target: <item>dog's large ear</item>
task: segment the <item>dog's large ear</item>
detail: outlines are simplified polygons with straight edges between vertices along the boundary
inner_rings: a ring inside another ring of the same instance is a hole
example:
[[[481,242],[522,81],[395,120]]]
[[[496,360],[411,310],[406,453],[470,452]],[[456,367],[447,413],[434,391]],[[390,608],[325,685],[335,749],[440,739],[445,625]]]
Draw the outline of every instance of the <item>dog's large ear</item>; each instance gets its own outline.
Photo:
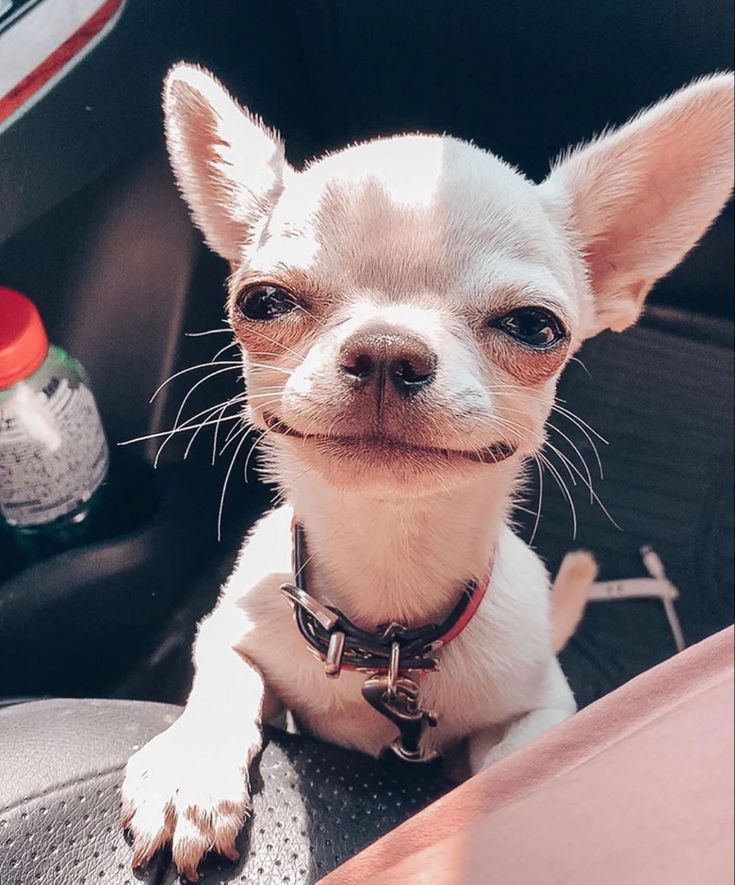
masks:
[[[698,81],[631,120],[628,124],[563,157],[541,187],[543,193],[566,213],[566,221],[586,257],[590,281],[596,300],[596,331],[606,328],[621,330],[637,320],[647,294],[655,281],[672,270],[696,243],[725,205],[733,185],[733,78],[726,74]]]
[[[172,68],[165,81],[164,92],[165,129],[169,156],[180,189],[190,208],[194,220],[213,249],[234,264],[238,262],[244,246],[251,240],[254,228],[265,220],[281,192],[286,164],[283,144],[277,134],[267,129],[236,102],[210,73],[194,66],[180,64]]]

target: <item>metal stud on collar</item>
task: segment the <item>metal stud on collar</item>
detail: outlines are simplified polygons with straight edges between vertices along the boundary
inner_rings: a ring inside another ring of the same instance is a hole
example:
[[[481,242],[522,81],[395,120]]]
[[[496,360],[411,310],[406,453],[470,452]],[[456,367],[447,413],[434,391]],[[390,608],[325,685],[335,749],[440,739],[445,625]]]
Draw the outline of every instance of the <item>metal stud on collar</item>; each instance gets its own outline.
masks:
[[[336,630],[330,635],[329,645],[325,660],[325,673],[328,678],[338,678],[341,672],[342,658],[344,652],[345,638],[344,632]]]

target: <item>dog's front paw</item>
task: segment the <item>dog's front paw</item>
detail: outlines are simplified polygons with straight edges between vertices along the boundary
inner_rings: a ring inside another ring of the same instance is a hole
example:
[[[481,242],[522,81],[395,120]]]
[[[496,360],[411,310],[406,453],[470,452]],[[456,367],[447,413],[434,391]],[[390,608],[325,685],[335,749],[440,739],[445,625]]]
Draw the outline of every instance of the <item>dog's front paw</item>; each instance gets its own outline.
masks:
[[[156,737],[129,759],[123,786],[123,825],[133,836],[133,866],[138,867],[149,861],[158,850],[170,843],[174,862],[179,873],[190,881],[197,881],[199,863],[209,850],[215,851],[234,861],[238,859],[235,840],[250,809],[249,764],[260,747],[260,736],[255,734],[248,740],[233,742],[223,748],[215,731],[209,740],[177,724]]]

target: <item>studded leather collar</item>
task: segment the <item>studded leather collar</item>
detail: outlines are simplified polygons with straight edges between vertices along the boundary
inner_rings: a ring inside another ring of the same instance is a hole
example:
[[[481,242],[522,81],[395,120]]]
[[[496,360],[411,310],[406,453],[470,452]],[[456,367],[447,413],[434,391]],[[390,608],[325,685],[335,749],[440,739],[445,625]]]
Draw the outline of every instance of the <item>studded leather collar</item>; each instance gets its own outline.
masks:
[[[489,585],[492,569],[488,570],[481,580],[470,579],[465,585],[457,602],[447,617],[439,623],[432,622],[410,630],[397,623],[382,625],[374,632],[362,630],[343,613],[334,607],[320,603],[308,593],[305,570],[306,554],[306,541],[303,527],[296,522],[293,532],[293,551],[295,584],[284,584],[281,589],[288,600],[293,604],[295,620],[301,634],[314,653],[326,662],[326,676],[335,677],[343,669],[377,672],[388,672],[393,648],[397,643],[400,654],[400,671],[431,671],[437,668],[436,652],[462,632],[476,612]]]

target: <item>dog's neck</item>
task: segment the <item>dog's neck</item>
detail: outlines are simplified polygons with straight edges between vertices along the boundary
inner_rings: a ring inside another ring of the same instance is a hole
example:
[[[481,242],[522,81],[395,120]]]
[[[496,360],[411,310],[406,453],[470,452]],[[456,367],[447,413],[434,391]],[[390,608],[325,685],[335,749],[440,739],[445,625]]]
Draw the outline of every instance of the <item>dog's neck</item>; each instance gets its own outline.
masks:
[[[304,526],[308,550],[307,571],[310,592],[334,605],[367,630],[394,621],[413,626],[445,618],[457,600],[468,579],[483,577],[490,566],[510,504],[513,479],[511,471],[502,470],[480,483],[423,497],[385,500],[336,490],[312,478],[296,480],[286,494],[297,520]]]

